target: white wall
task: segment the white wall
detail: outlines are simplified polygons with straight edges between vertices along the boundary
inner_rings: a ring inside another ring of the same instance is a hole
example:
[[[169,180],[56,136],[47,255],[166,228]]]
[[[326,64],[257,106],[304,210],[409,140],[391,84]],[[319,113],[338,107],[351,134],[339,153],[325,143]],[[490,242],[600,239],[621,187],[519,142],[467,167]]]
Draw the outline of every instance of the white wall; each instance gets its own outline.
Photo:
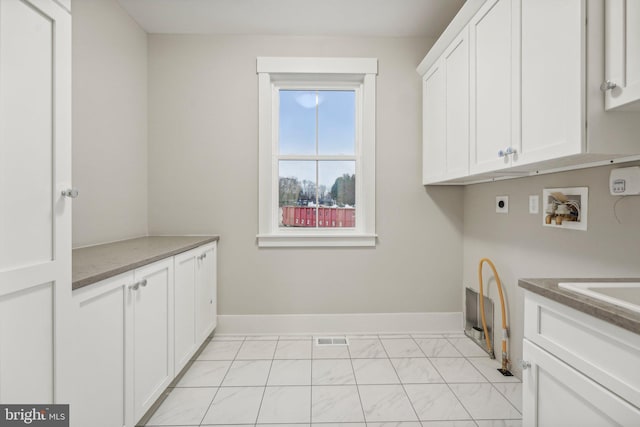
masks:
[[[464,285],[478,289],[477,269],[479,260],[486,256],[494,261],[506,292],[511,338],[511,358],[516,363],[522,356],[523,320],[523,290],[516,285],[519,278],[616,277],[640,277],[640,265],[638,256],[640,244],[640,197],[625,198],[618,203],[617,210],[621,225],[616,221],[612,206],[619,197],[610,196],[608,186],[610,166],[468,186],[464,192]],[[582,231],[551,229],[542,225],[542,213],[534,215],[528,213],[528,195],[539,194],[541,202],[543,188],[574,187],[587,186],[589,190],[588,231]],[[509,215],[495,214],[495,199],[497,195],[509,195]],[[491,281],[489,294],[495,305],[495,325],[500,326],[500,307],[495,283]],[[493,339],[499,351],[500,339],[499,328]],[[491,275],[489,267],[485,266],[485,287]]]
[[[77,247],[113,241],[147,234],[147,35],[126,13],[115,0],[73,0],[73,185],[80,190],[80,197],[73,202],[73,246]]]
[[[341,38],[149,35],[149,225],[151,234],[216,233],[221,235],[219,255],[219,309],[221,314],[358,313],[389,312],[438,312],[461,311],[462,190],[449,188],[425,189],[421,184],[421,83],[415,68],[432,44],[431,40],[419,38]],[[258,249],[255,238],[257,231],[257,160],[258,156],[256,56],[344,56],[375,57],[380,60],[377,87],[377,228],[379,243],[376,248]]]

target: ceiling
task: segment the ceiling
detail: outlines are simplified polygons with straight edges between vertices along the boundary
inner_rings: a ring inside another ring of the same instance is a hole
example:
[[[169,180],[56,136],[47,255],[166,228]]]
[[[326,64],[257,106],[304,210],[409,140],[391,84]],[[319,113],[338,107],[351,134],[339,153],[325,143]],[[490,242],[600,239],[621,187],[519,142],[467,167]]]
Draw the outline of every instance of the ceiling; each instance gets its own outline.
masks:
[[[424,36],[437,38],[442,32],[463,4],[465,0],[118,0],[128,13],[149,33],[221,34],[331,36]]]

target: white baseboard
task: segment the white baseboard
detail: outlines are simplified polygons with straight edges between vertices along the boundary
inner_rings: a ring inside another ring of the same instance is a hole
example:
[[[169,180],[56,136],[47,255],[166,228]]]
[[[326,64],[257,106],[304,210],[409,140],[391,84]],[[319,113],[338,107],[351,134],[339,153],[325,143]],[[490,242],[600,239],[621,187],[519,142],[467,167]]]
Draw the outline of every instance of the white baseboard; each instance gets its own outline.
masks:
[[[302,314],[280,315],[219,315],[216,333],[221,334],[336,334],[377,333],[428,333],[459,332],[463,331],[463,318],[461,312],[436,312],[434,313],[375,313],[353,314]]]

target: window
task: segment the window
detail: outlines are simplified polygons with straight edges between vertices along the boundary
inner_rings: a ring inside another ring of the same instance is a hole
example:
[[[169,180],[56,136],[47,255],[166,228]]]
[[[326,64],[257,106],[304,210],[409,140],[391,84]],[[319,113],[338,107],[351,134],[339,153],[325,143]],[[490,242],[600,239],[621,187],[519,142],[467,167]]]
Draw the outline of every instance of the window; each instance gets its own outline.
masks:
[[[257,69],[259,80],[259,223],[258,246],[374,246],[376,241],[375,228],[375,76],[377,72],[377,60],[366,58],[258,58]]]

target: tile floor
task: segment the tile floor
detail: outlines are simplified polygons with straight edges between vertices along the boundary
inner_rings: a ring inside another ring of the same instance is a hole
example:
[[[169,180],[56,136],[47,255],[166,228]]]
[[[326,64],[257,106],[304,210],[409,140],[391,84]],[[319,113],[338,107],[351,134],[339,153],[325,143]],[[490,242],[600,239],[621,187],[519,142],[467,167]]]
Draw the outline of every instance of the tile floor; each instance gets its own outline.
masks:
[[[315,346],[312,336],[215,336],[154,414],[145,426],[248,426],[261,425],[297,427],[316,425],[321,427],[405,427],[521,427],[521,384],[516,377],[504,377],[496,370],[498,362],[490,359],[478,346],[462,334],[437,334],[401,335],[348,335],[349,346]]]

